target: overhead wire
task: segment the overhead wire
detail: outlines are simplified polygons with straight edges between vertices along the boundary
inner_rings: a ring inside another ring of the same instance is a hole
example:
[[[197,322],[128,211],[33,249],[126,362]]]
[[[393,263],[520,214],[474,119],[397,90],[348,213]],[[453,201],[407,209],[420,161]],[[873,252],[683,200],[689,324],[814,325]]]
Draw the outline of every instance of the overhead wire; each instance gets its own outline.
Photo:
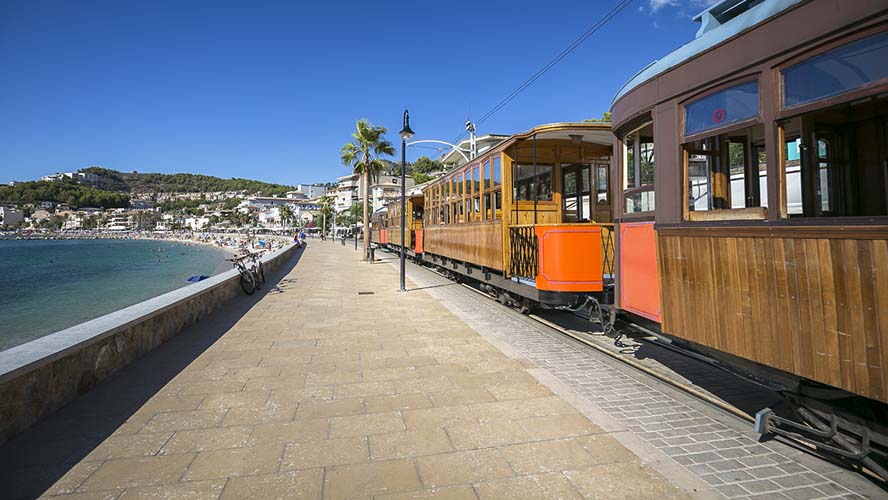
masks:
[[[480,118],[474,122],[477,125],[483,123],[512,101],[526,89],[572,52],[580,45],[600,29],[635,0],[620,0],[614,7],[598,20],[588,29],[547,63],[504,98],[495,105]],[[464,131],[450,142],[456,144],[466,135],[467,131]]]

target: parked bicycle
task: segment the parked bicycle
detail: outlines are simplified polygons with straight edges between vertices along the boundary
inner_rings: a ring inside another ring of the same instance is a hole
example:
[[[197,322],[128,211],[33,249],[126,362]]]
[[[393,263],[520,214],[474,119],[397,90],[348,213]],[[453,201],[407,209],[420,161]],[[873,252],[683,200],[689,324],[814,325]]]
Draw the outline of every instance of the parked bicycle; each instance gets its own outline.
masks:
[[[259,286],[258,279],[251,268],[248,267],[246,261],[249,256],[243,256],[241,257],[235,257],[227,260],[232,262],[234,268],[238,270],[240,276],[239,278],[240,286],[247,295],[252,295]]]
[[[257,284],[256,288],[259,288],[260,281],[263,285],[266,281],[263,264],[260,257],[264,252],[257,252],[251,253],[248,257],[251,262],[250,270],[253,274]]]

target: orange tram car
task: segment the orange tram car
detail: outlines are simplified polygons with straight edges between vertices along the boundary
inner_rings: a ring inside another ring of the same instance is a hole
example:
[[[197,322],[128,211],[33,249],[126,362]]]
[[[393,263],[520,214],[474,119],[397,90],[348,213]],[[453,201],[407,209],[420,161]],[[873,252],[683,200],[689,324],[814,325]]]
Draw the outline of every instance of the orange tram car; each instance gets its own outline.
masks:
[[[612,107],[612,123],[549,124],[509,138],[410,196],[410,253],[419,261],[439,267],[454,279],[474,281],[502,302],[528,311],[532,306],[589,311],[605,328],[636,329],[655,336],[721,368],[779,392],[787,404],[779,416],[767,408],[757,414],[756,427],[762,434],[783,434],[812,443],[825,452],[863,466],[887,481],[888,441],[888,259],[888,9],[884,0],[723,0],[696,17],[702,26],[694,40],[643,69],[619,90]],[[398,202],[375,215],[373,241],[397,250],[400,238]]]

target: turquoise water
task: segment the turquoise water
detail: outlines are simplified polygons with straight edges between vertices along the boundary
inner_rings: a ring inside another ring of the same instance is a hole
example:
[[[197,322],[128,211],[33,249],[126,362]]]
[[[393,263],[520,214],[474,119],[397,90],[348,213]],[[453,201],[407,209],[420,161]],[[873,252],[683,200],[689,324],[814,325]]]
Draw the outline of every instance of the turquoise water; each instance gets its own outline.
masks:
[[[0,350],[4,350],[190,284],[185,280],[194,275],[211,275],[225,269],[225,252],[213,248],[160,241],[116,240],[52,240],[48,241],[0,241]]]

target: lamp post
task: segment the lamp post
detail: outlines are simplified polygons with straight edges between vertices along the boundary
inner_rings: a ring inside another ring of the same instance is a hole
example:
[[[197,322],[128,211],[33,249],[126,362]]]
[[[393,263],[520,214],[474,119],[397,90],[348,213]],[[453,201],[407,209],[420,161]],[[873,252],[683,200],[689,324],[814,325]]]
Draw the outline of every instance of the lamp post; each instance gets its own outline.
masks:
[[[401,152],[402,150],[401,167],[401,215],[400,219],[401,227],[400,268],[400,292],[406,291],[405,282],[405,267],[406,249],[405,250],[406,219],[406,142],[412,138],[414,134],[409,125],[409,111],[405,109],[403,116],[403,129],[399,132],[402,139]]]

